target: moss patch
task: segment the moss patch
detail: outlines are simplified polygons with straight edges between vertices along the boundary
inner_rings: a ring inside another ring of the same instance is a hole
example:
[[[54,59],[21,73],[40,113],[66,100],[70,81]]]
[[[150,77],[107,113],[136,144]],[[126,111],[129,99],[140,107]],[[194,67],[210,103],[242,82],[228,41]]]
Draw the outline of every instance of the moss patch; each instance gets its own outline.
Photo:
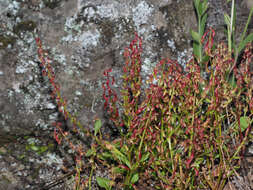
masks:
[[[15,43],[16,39],[14,37],[10,36],[8,36],[0,35],[0,49],[4,49],[9,45],[13,45]]]
[[[45,5],[47,7],[51,9],[53,9],[57,7],[61,1],[62,0],[43,0],[43,2]]]
[[[37,25],[34,21],[28,20],[26,21],[24,21],[19,23],[14,27],[13,31],[14,33],[19,35],[21,32],[29,31],[33,31],[37,26]]]

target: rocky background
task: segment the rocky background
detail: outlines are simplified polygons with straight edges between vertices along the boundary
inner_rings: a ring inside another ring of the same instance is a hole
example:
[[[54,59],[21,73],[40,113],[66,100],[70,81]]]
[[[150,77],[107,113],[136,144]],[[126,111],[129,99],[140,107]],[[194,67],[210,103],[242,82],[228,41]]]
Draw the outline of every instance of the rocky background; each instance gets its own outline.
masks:
[[[68,101],[68,108],[81,122],[84,126],[93,129],[93,119],[98,116],[103,120],[104,126],[108,125],[103,109],[102,90],[101,85],[103,81],[103,71],[108,68],[113,68],[113,74],[116,78],[118,87],[120,87],[121,71],[124,63],[123,52],[134,37],[135,30],[143,40],[143,78],[149,74],[156,63],[163,58],[176,59],[182,66],[191,58],[192,52],[190,29],[196,30],[197,25],[192,0],[186,0],[0,0],[0,189],[37,190],[47,186],[43,189],[71,189],[73,185],[73,178],[67,178],[59,185],[50,188],[49,184],[63,176],[63,167],[72,167],[73,159],[66,148],[57,146],[54,140],[52,121],[64,121],[50,97],[50,85],[47,79],[42,77],[35,42],[36,35],[40,37],[46,50],[53,61],[52,65],[56,74],[56,81],[60,84],[62,94]],[[224,0],[209,0],[209,11],[208,26],[214,27],[217,33],[215,41],[225,41],[223,14],[225,12],[229,13],[230,5]],[[240,34],[245,23],[249,12],[240,1],[236,1],[238,10],[237,34]],[[242,180],[249,187],[253,187],[249,180]],[[110,128],[103,127],[104,132],[110,133]],[[66,121],[65,125],[70,126]]]

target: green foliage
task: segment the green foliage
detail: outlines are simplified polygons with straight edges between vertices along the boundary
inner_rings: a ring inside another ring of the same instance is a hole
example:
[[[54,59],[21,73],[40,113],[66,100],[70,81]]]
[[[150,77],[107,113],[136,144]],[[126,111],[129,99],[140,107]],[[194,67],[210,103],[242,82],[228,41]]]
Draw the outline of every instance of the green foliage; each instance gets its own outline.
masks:
[[[98,119],[95,121],[95,125],[94,136],[96,136],[102,125],[101,120]]]
[[[35,152],[40,155],[41,154],[49,150],[50,145],[48,146],[44,145],[40,146],[42,145],[36,145],[35,142],[32,142],[26,145],[26,150],[30,150]]]
[[[23,21],[19,23],[14,26],[13,31],[15,34],[19,35],[23,32],[30,31],[30,32],[34,31],[34,30],[37,26],[37,25],[34,21],[30,20],[26,20],[28,21]]]
[[[60,0],[43,0],[43,4],[44,2],[45,6],[51,8],[49,9],[53,9],[57,7],[58,5],[59,7],[59,3],[62,1]]]
[[[198,0],[194,0],[194,6],[197,14],[198,24],[198,31],[196,32],[192,30],[191,29],[191,33],[193,40],[193,49],[194,55],[198,62],[202,63],[206,58],[203,57],[203,55],[202,44],[201,39],[204,34],[206,24],[207,16],[208,1],[206,0],[202,1]]]
[[[238,57],[247,44],[252,42],[253,40],[253,33],[250,33],[247,37],[246,35],[249,24],[253,13],[253,7],[250,11],[247,21],[245,25],[244,30],[240,38],[240,41],[238,45],[236,44],[235,39],[235,31],[236,13],[235,0],[233,0],[232,1],[231,4],[231,13],[230,17],[229,15],[225,13],[224,16],[224,20],[227,27],[227,30],[228,48],[231,55],[232,57],[232,51],[233,53],[234,59],[234,63],[230,69],[229,73],[231,73],[237,63]],[[232,0],[229,0],[226,2],[230,2]]]
[[[8,47],[8,45],[14,45],[14,44],[16,41],[17,40],[13,37],[12,36],[0,35],[0,49],[4,49]]]
[[[114,183],[110,180],[105,178],[97,177],[96,178],[97,182],[99,186],[106,189],[107,190],[111,190],[112,189],[112,185]]]
[[[252,124],[252,122],[249,117],[245,116],[241,116],[243,117],[240,117],[240,125],[239,125],[239,122],[236,122],[235,126],[238,130],[239,127],[240,126],[240,130],[243,132]]]
[[[252,48],[249,44],[245,50],[245,57],[242,62],[240,70],[234,70],[232,82],[226,80],[226,74],[233,63],[229,49],[223,44],[219,44],[214,49],[212,44],[205,46],[205,53],[209,57],[209,61],[205,63],[192,60],[187,63],[185,71],[182,71],[175,61],[163,60],[155,67],[147,82],[148,86],[144,92],[140,87],[142,85],[140,75],[142,44],[141,40],[137,35],[124,54],[126,59],[121,95],[123,102],[118,104],[113,86],[115,80],[110,75],[111,70],[105,71],[106,82],[103,87],[104,88],[105,108],[111,116],[111,119],[117,127],[127,126],[127,134],[121,134],[121,140],[106,143],[104,151],[108,154],[103,160],[112,161],[117,163],[113,173],[124,176],[123,184],[125,189],[132,189],[144,172],[146,176],[150,178],[154,177],[160,181],[162,188],[175,189],[195,189],[200,188],[223,189],[227,179],[239,168],[239,156],[249,139],[249,132],[253,118],[253,88],[250,84],[252,73],[249,69],[249,65],[252,55]],[[201,73],[201,65],[204,65],[205,72],[209,78],[204,78]],[[213,40],[213,32],[207,37],[207,45]],[[122,106],[122,117],[120,116],[118,106]],[[232,145],[235,140],[237,145]]]

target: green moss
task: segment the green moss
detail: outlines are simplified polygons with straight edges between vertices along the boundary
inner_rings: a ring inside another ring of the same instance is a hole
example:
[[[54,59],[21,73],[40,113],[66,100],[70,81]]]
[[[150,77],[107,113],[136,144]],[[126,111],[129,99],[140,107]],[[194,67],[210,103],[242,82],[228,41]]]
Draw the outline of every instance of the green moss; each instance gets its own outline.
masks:
[[[15,43],[16,39],[14,37],[10,36],[8,36],[0,35],[0,49],[4,49],[9,45],[13,45]]]
[[[46,7],[48,7],[52,9],[56,8],[59,4],[61,0],[43,0],[43,4],[44,3]]]
[[[103,43],[104,42],[108,44],[110,44],[112,37],[113,39],[114,33],[115,25],[112,21],[108,20],[105,20],[101,22],[100,25],[101,29],[101,33],[103,37],[102,41],[103,39]]]
[[[24,21],[19,23],[14,27],[13,31],[14,33],[19,35],[21,32],[29,31],[33,31],[37,26],[37,25],[34,21],[28,20],[26,21]]]
[[[25,149],[28,151],[36,152],[39,155],[43,154],[44,152],[51,151],[53,150],[54,146],[52,143],[50,143],[47,145],[41,145],[37,143],[33,142],[31,142],[29,143],[28,141],[28,145],[27,143]]]

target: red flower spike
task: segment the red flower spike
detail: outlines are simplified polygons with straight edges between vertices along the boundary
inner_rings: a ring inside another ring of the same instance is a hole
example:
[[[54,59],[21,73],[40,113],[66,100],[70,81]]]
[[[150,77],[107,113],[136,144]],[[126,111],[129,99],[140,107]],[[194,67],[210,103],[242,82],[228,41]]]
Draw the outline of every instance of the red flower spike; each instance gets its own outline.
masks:
[[[208,30],[207,32],[205,32],[201,39],[201,43],[203,43],[205,38],[209,32]]]
[[[64,108],[64,117],[66,121],[68,118],[68,113]]]
[[[35,40],[38,46],[40,45],[40,38],[36,37]]]
[[[58,144],[60,145],[61,143],[61,138],[60,140],[59,135],[56,128],[54,130],[54,137]]]
[[[192,152],[190,157],[186,162],[186,168],[189,169],[190,167],[190,165],[194,157],[194,153]]]
[[[198,176],[199,175],[199,171],[195,168],[194,167],[195,173],[195,175]]]
[[[125,48],[124,55],[124,57],[129,57],[130,55],[129,49],[127,48]]]
[[[128,167],[124,165],[122,165],[118,166],[126,170],[130,170],[129,169]]]
[[[47,76],[47,72],[43,69],[42,71],[42,75],[45,76]]]
[[[140,161],[142,157],[142,156],[141,152],[139,152],[139,156],[138,157]]]
[[[115,79],[116,78],[112,77],[112,81],[111,84],[114,85],[115,81]]]

